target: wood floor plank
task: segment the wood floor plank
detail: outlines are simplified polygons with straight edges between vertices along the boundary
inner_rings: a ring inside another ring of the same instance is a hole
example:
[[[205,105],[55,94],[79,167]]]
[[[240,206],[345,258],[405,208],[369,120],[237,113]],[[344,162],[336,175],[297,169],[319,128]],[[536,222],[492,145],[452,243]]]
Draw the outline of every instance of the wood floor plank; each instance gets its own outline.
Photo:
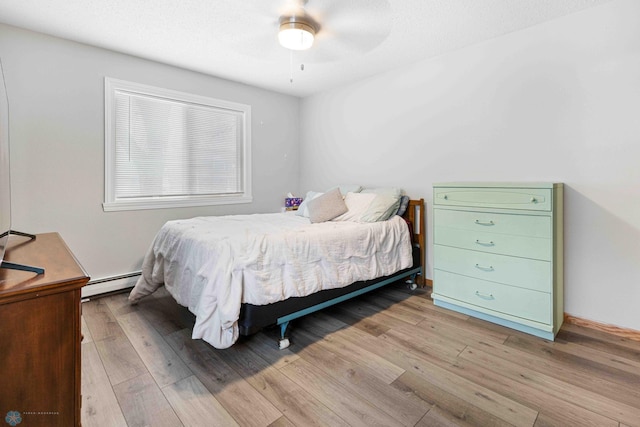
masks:
[[[310,314],[298,320],[302,323],[302,327],[312,328],[317,331],[323,331],[327,333],[331,333],[346,328],[348,325],[340,320],[327,314],[325,311],[321,311]]]
[[[395,301],[385,298],[381,293],[376,293],[372,295],[364,295],[358,303],[359,305],[363,305],[365,301],[367,306],[374,310],[381,311],[390,316],[407,323],[415,325],[425,318],[428,315],[421,309],[415,309],[408,306],[407,305],[403,306]]]
[[[563,357],[570,359],[577,356],[608,367],[623,370],[640,377],[640,370],[634,368],[640,365],[640,353],[630,349],[598,340],[597,344],[593,345],[584,343],[581,335],[576,340],[568,338],[572,336],[578,336],[571,333],[564,333],[561,338],[559,335],[555,341],[541,341],[535,340],[532,336],[524,334],[511,336],[505,341],[505,345],[515,348],[519,348],[541,357],[555,359],[559,360]],[[561,352],[557,357],[553,357],[554,352]],[[592,339],[588,339],[591,344]]]
[[[525,336],[532,337],[532,335],[494,323],[482,319],[470,317],[462,324],[483,331],[490,331],[501,336],[507,335],[508,336]]]
[[[537,411],[548,411],[550,415],[544,417],[551,426],[551,421],[560,426],[615,426],[616,424],[613,420],[549,395],[536,389],[514,381],[501,375],[487,375],[487,370],[482,366],[478,366],[468,363],[464,360],[459,358],[448,359],[441,356],[437,356],[430,360],[442,367],[448,367],[449,363],[453,363],[457,373],[465,378],[499,393],[504,396],[528,406]],[[407,341],[399,343],[410,351],[412,342],[420,339],[405,337]],[[386,336],[396,331],[392,330]]]
[[[459,376],[449,370],[440,367],[431,362],[420,360],[412,360],[415,373],[442,389],[514,425],[519,426],[532,426],[537,416],[537,412],[526,406],[473,382]]]
[[[424,415],[429,410],[430,405],[412,393],[405,393],[400,390],[377,378],[375,372],[352,361],[344,359],[315,339],[315,337],[303,331],[299,331],[299,335],[305,334],[311,343],[303,348],[298,354],[312,365],[322,370],[336,380],[343,386],[352,392],[351,395],[359,395],[406,426],[414,426]],[[358,343],[351,343],[350,348],[356,348]]]
[[[296,335],[297,338],[308,334],[306,340],[301,339],[303,347],[311,342],[316,342],[324,349],[339,355],[347,360],[358,364],[370,370],[371,374],[385,383],[390,384],[402,374],[406,370],[365,349],[358,345],[354,345],[354,341],[346,339],[339,334],[334,333],[324,336],[322,339],[310,331],[300,329]],[[293,348],[298,348],[296,343]]]
[[[346,324],[354,327],[374,336],[377,336],[389,330],[391,328],[377,321],[363,316],[356,315],[348,310],[341,309],[334,306],[323,310],[330,315],[335,317]]]
[[[528,367],[544,373],[561,378],[566,382],[594,392],[614,397],[622,402],[632,405],[640,403],[640,371],[633,374],[582,357],[561,351],[562,346],[548,346],[545,341],[531,338],[509,337],[504,346],[494,347],[489,345],[481,346],[483,350],[517,363],[526,363]]]
[[[296,425],[287,419],[286,416],[282,416],[277,420],[270,424],[268,427],[296,427]]]
[[[410,301],[414,304],[418,304],[420,308],[424,310],[428,313],[429,317],[433,317],[437,318],[443,316],[445,321],[448,318],[457,318],[461,320],[465,320],[469,319],[469,316],[465,314],[446,309],[436,306],[430,298],[424,296],[424,294],[413,294],[409,291],[405,292],[401,288],[393,287],[382,287],[379,291],[388,298],[397,301]]]
[[[92,339],[95,341],[99,341],[108,338],[125,336],[120,326],[115,317],[112,313],[104,298],[99,298],[83,304],[83,317],[91,333]]]
[[[338,310],[345,313],[360,319],[367,319],[378,322],[387,326],[392,327],[395,325],[403,324],[403,322],[386,314],[384,311],[358,299],[357,301],[349,300],[328,308],[328,311]]]
[[[472,427],[473,425],[466,422],[441,409],[434,405],[429,412],[417,423],[415,427]]]
[[[560,349],[562,352],[583,358],[597,363],[603,365],[623,371],[633,375],[640,375],[640,362],[615,355],[601,349],[596,349],[591,347],[559,340],[555,342],[543,341],[540,345],[547,347]],[[506,344],[510,344],[510,340],[507,340]],[[547,357],[552,357],[548,352]]]
[[[393,289],[382,288],[381,291],[382,297],[395,302],[398,306],[413,312],[421,313],[420,317],[425,318],[439,319],[445,322],[451,321],[453,317],[463,321],[469,320],[469,316],[456,312],[442,309],[433,305],[433,301],[426,299],[407,295]]]
[[[411,391],[424,400],[430,403],[443,412],[447,414],[446,417],[462,425],[482,426],[501,427],[511,427],[514,425],[488,412],[449,392],[423,379],[422,377],[411,372],[406,372],[394,383],[397,387]]]
[[[425,380],[455,396],[483,409],[487,412],[491,413],[514,425],[532,426],[537,413],[529,408],[521,404],[458,376],[446,369],[442,368],[431,362],[429,355],[421,357],[415,353],[403,351],[390,344],[383,345],[380,339],[373,346],[365,342],[359,344],[386,358],[409,372],[422,376]]]
[[[382,288],[383,289],[388,289],[403,293],[411,297],[431,300],[432,287],[426,286],[419,287],[415,289],[411,289],[402,281],[398,281]]]
[[[536,424],[542,424],[541,415],[545,425],[550,425],[584,427],[615,427],[618,422],[563,399],[558,398],[528,384],[500,375],[493,374],[483,365],[479,365],[463,359],[459,358],[453,363],[457,373],[461,376],[482,385],[511,399],[525,403],[533,409],[539,412]]]
[[[378,292],[386,298],[397,302],[404,303],[408,303],[415,307],[419,307],[423,309],[428,309],[426,305],[433,306],[433,300],[426,298],[421,298],[417,295],[405,292],[393,286],[381,287]]]
[[[575,340],[567,339],[567,341],[579,341],[586,344],[597,346],[598,348],[612,344],[616,348],[622,347],[633,352],[637,356],[640,352],[640,341],[630,339],[626,337],[622,337],[602,331],[568,323],[564,323],[559,335],[563,340],[565,334],[573,336]]]
[[[640,362],[640,349],[636,342],[625,338],[615,337],[619,339],[605,339],[599,338],[599,334],[594,333],[586,334],[572,331],[580,327],[576,326],[571,329],[562,330],[558,333],[557,340],[588,346],[595,349],[602,350],[620,357],[638,362]]]
[[[401,426],[402,424],[364,399],[359,399],[337,381],[328,377],[326,373],[301,358],[279,370],[300,386],[305,388],[308,392],[352,426]]]
[[[131,312],[140,310],[140,306],[136,303],[137,304],[132,304],[128,299],[129,292],[120,293],[106,296],[99,300],[102,301],[109,307],[113,315],[117,317]]]
[[[143,299],[138,303],[145,306],[143,313],[147,319],[161,335],[166,335],[185,328],[193,328],[195,321],[195,316],[189,312],[188,308],[179,305],[167,291],[162,291],[166,288],[162,287],[153,294],[151,298]]]
[[[487,367],[492,372],[526,384],[543,392],[554,396],[559,399],[563,399],[617,421],[633,424],[640,422],[640,407],[633,407],[621,402],[615,401],[604,395],[592,392],[564,381],[560,378],[538,372],[511,361],[506,360],[481,350],[469,347],[459,357]]]
[[[81,316],[81,325],[82,343],[88,343],[93,342],[93,340],[92,336],[85,319],[84,316]]]
[[[429,300],[418,298],[408,295],[403,298],[399,297],[397,292],[395,294],[393,289],[386,289],[383,287],[376,291],[368,294],[365,294],[363,299],[381,308],[386,309],[386,307],[395,307],[403,309],[418,318],[423,318],[429,315],[428,308],[424,307],[429,304]]]
[[[191,376],[163,388],[162,391],[183,424],[190,427],[228,426],[231,427],[240,425],[233,418],[195,376]]]
[[[416,324],[420,322],[423,318],[417,318],[409,313],[403,312],[400,310],[393,311],[391,307],[387,310],[367,302],[364,298],[353,301],[348,301],[335,307],[341,310],[347,310],[353,314],[362,318],[366,318],[372,320],[377,321],[386,326],[393,327],[400,326],[407,323]]]
[[[97,350],[93,341],[88,343],[83,343],[81,349],[82,353],[81,376],[82,403],[81,422],[83,426],[87,427],[114,426],[114,427],[127,425],[124,417],[101,361]]]
[[[193,374],[181,360],[163,338],[149,323],[139,311],[134,311],[127,314],[121,315],[116,318],[133,346],[149,371],[157,383],[159,387],[163,387],[188,377]]]
[[[487,328],[482,325],[478,325],[468,321],[456,318],[449,319],[446,321],[431,317],[420,322],[417,326],[421,328],[430,328],[443,336],[450,336],[463,342],[467,340],[476,341],[489,340],[496,343],[503,343],[513,332],[509,329],[501,326],[497,329],[493,329]]]
[[[141,375],[148,372],[147,368],[127,337],[123,336],[111,337],[95,342],[98,351],[107,374],[112,385],[115,385]]]
[[[554,413],[550,414],[544,413],[539,413],[538,417],[535,422],[534,427],[582,427],[585,425],[579,423],[575,420],[569,420],[564,414]],[[607,419],[607,423],[598,425],[604,427],[611,426],[615,426],[620,427],[620,424],[612,420]],[[589,425],[594,425],[592,424],[586,424]]]
[[[299,356],[287,349],[280,350],[278,344],[277,338],[274,334],[269,335],[265,332],[260,332],[242,340],[248,347],[250,349],[256,353],[260,354],[262,358],[266,360],[270,365],[276,368],[279,368],[299,358]]]
[[[246,380],[250,384],[284,414],[288,422],[300,426],[348,426],[348,424],[311,395],[305,389],[294,382],[252,350],[246,344],[242,343],[220,353],[219,356]]]
[[[429,353],[427,351],[421,350],[420,346],[410,345],[413,343],[395,339],[391,339],[389,335],[383,334],[378,337],[373,337],[355,328],[348,328],[348,329],[337,331],[335,334],[331,335],[331,339],[338,339],[347,342],[357,342],[359,347],[382,358],[393,365],[406,371],[414,369],[410,361],[416,358],[429,361],[437,357],[446,357],[447,362],[451,360],[452,355],[448,353],[442,353],[438,355]],[[407,353],[412,354],[408,360]]]
[[[425,352],[446,360],[451,360],[458,356],[467,345],[453,339],[449,339],[438,334],[434,334],[431,330],[418,328],[413,329],[395,328],[382,335],[380,338],[384,339],[388,338],[393,342],[404,344],[409,351],[418,350]]]
[[[213,396],[219,401],[240,425],[246,426],[265,427],[284,415],[246,381],[222,359],[217,353],[225,350],[217,351],[201,340],[192,340],[190,330],[186,329],[171,334],[166,337],[171,346]]]
[[[129,427],[144,426],[153,426],[164,427],[183,426],[182,422],[177,417],[173,409],[156,383],[150,374],[147,373],[114,386],[114,392],[115,392]]]

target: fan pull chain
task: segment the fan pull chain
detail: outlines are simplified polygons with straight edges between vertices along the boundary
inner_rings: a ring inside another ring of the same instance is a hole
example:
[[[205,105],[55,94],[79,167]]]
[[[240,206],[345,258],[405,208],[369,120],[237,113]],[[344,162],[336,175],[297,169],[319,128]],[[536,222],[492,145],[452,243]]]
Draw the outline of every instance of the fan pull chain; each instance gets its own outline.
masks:
[[[293,50],[291,50],[290,53],[290,83],[293,83],[293,77],[294,65]],[[301,63],[300,66],[300,71],[304,71],[305,68],[304,63]]]
[[[293,83],[293,50],[290,50],[290,83]]]

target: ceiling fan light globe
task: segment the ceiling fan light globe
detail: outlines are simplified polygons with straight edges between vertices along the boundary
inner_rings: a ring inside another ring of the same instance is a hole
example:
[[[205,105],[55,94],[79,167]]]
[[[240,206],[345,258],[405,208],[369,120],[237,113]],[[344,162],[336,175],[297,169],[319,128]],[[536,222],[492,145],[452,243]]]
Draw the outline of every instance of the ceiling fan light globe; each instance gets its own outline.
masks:
[[[285,48],[293,50],[304,50],[308,49],[313,45],[315,34],[314,28],[304,22],[292,21],[288,21],[281,24],[278,35],[279,42]]]

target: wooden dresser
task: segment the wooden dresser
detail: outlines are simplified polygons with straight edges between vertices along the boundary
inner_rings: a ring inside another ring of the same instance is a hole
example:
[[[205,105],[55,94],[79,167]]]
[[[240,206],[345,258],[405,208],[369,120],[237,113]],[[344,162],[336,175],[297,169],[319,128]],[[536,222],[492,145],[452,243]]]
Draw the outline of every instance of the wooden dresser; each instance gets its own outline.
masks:
[[[544,338],[553,340],[563,322],[563,185],[556,183],[434,183],[434,262],[433,299],[436,305],[474,316]]]
[[[21,418],[20,426],[80,426],[81,402],[81,288],[90,280],[86,273],[57,233],[38,234],[35,240],[14,236],[5,255],[5,261],[45,268],[45,273],[40,275],[22,271],[0,269],[0,416],[3,422],[8,415]]]

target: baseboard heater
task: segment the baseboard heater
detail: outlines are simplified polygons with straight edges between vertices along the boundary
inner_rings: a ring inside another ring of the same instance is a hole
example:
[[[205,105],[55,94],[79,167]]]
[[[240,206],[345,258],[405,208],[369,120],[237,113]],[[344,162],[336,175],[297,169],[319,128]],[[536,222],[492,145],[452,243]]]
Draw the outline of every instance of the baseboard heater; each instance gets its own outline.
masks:
[[[82,288],[82,298],[84,298],[125,289],[133,287],[141,274],[141,271],[140,271],[93,280],[90,280],[86,286]]]

